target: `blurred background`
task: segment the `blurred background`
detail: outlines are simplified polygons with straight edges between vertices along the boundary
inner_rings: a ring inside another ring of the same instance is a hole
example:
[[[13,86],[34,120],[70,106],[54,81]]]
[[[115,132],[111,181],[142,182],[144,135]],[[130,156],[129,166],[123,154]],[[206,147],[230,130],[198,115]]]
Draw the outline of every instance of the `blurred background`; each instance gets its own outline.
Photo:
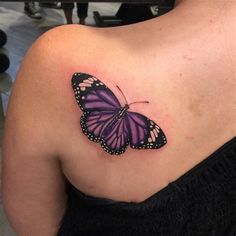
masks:
[[[25,54],[34,41],[42,34],[48,30],[60,25],[69,24],[80,24],[92,27],[113,27],[130,24],[146,20],[163,15],[169,11],[174,7],[174,0],[152,0],[146,1],[142,0],[132,3],[132,0],[128,0],[125,2],[115,2],[117,1],[103,2],[64,2],[53,1],[47,2],[18,2],[0,1],[0,172],[1,170],[1,158],[2,136],[5,116],[8,102],[12,86],[16,77],[17,72]],[[1,202],[1,190],[0,192],[0,236],[15,236],[14,232],[10,227],[5,216]],[[0,182],[0,191],[1,189],[1,180]]]

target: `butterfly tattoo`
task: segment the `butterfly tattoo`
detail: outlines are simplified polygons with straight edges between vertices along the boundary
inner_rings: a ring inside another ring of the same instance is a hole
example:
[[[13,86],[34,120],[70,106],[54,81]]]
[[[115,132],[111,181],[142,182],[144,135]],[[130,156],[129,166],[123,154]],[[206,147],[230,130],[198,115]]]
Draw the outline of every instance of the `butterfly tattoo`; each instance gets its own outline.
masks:
[[[131,104],[138,103],[148,103],[147,101],[135,102],[129,104],[120,88],[117,85],[117,87],[124,97],[126,104],[122,107],[119,101],[110,89],[103,83],[95,77],[91,75],[83,73],[75,73],[72,78],[72,86],[78,106],[79,106],[83,113],[80,120],[82,130],[89,140],[100,143],[102,148],[108,153],[114,155],[119,155],[125,152],[128,146],[134,149],[156,149],[160,148],[166,144],[167,140],[163,131],[156,123],[143,115],[139,113],[128,111]]]

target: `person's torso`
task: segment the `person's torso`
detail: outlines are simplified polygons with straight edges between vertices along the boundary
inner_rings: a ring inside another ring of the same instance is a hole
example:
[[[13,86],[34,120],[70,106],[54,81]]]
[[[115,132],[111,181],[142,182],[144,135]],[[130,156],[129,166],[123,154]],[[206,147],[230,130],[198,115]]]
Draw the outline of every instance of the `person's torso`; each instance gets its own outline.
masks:
[[[125,100],[115,85],[121,88],[129,103],[137,101],[149,101],[149,104],[133,104],[128,111],[138,112],[153,120],[161,127],[167,138],[167,144],[160,149],[150,150],[138,150],[128,147],[124,154],[113,156],[105,152],[99,143],[92,142],[82,132],[80,121],[82,112],[76,102],[72,88],[68,90],[73,98],[72,113],[67,115],[67,123],[62,124],[61,130],[64,135],[60,152],[63,172],[68,180],[77,188],[88,195],[107,198],[116,200],[140,202],[157,192],[200,162],[233,137],[236,131],[235,120],[235,84],[231,50],[233,49],[230,40],[233,35],[229,31],[222,28],[222,21],[216,15],[203,18],[198,21],[194,18],[188,22],[183,18],[167,13],[171,15],[135,25],[111,29],[91,29],[87,36],[89,43],[85,42],[71,45],[69,54],[64,56],[65,61],[71,60],[67,67],[63,83],[70,84],[71,75],[76,72],[82,72],[95,76],[111,89],[123,107]],[[69,41],[78,38],[81,35],[74,35]],[[225,28],[229,27],[228,21],[224,20]]]

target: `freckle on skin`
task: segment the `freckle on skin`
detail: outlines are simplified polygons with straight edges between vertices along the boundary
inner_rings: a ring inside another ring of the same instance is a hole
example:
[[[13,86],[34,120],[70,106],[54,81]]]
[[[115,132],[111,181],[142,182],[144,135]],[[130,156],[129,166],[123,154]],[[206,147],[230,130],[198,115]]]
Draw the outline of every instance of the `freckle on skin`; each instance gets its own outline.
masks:
[[[195,138],[192,136],[186,136],[185,138],[188,140],[193,140]]]
[[[198,117],[202,116],[202,113],[200,108],[201,104],[201,101],[198,99],[193,99],[195,100],[191,100],[189,104],[188,108],[192,115],[196,117],[196,116]]]
[[[183,55],[183,57],[182,55],[183,59],[185,59],[189,61],[192,61],[193,59],[193,58],[187,55]]]

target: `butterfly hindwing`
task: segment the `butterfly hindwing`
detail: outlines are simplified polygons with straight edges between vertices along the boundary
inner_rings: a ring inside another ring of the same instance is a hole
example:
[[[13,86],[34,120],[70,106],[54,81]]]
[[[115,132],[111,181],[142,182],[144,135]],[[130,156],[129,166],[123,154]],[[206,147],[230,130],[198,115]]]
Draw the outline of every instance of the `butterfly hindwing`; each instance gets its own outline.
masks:
[[[120,119],[116,119],[107,126],[102,135],[101,144],[104,150],[109,153],[113,155],[118,155],[124,153],[126,149],[129,144],[129,138],[128,121],[125,116]]]
[[[166,138],[163,132],[159,126],[153,121],[142,115],[138,113],[132,112],[127,112],[127,118],[129,122],[129,128],[130,144],[131,148],[138,149],[157,149],[165,145],[167,142]]]
[[[93,76],[83,73],[75,73],[72,78],[72,85],[76,99],[77,102],[80,108],[83,112],[88,111],[113,111],[117,109],[117,108],[121,108],[121,106],[118,100],[111,90],[103,83],[99,80]]]
[[[123,153],[126,149],[129,143],[129,133],[127,125],[127,120],[123,119],[116,119],[116,116],[113,111],[95,111],[89,112],[84,112],[84,113],[81,117],[81,121],[80,121],[83,132],[88,138],[90,140],[95,142],[99,142],[104,150],[109,153],[113,155],[117,155]]]
[[[83,133],[92,141],[96,142],[100,142],[101,140],[102,135],[104,131],[114,119],[115,117],[115,113],[112,111],[87,111],[81,116],[81,120],[80,121]]]

